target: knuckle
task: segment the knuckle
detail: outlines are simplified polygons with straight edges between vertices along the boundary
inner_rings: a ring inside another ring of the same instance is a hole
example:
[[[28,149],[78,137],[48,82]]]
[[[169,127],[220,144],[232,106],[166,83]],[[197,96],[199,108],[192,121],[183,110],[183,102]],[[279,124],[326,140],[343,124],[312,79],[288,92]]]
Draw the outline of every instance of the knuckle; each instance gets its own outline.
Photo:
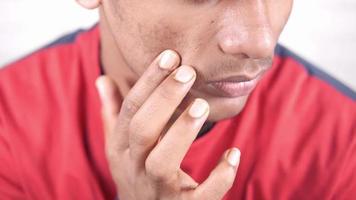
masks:
[[[148,176],[154,180],[154,181],[161,182],[168,180],[170,175],[172,175],[172,173],[170,173],[168,169],[163,166],[162,165],[162,161],[159,160],[161,159],[155,158],[157,156],[152,156],[150,155],[147,159],[145,163],[146,172]]]
[[[138,102],[134,100],[133,99],[133,98],[128,97],[126,98],[125,98],[122,104],[122,112],[126,113],[131,114],[135,113],[139,108],[140,107]]]
[[[144,132],[139,132],[138,134],[137,132],[135,133],[130,135],[130,142],[135,144],[136,145],[141,146],[145,146],[149,144],[150,144],[151,140],[152,139],[145,134],[142,133]]]

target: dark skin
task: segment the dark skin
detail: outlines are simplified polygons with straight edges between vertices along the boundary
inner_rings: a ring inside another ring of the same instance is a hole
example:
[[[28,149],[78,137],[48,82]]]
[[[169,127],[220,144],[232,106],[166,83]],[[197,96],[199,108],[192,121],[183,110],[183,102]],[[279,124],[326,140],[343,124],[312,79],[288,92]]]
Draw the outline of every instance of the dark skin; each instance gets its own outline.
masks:
[[[233,184],[239,163],[240,153],[237,148],[227,150],[221,160],[208,178],[200,185],[180,169],[180,163],[206,120],[213,122],[235,116],[242,110],[252,89],[242,94],[227,97],[212,87],[212,82],[234,77],[236,82],[247,82],[253,79],[257,82],[270,67],[278,38],[289,16],[293,0],[246,0],[240,1],[226,0],[76,0],[85,8],[100,8],[101,58],[106,75],[97,79],[97,85],[102,102],[103,121],[105,125],[107,159],[121,199],[207,199],[220,200]]]

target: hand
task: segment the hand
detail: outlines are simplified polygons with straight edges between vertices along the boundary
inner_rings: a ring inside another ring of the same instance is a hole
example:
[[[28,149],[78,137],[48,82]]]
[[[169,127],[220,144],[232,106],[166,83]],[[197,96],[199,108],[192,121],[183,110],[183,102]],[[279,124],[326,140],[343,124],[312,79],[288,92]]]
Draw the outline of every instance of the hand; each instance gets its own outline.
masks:
[[[120,200],[128,200],[185,199],[220,200],[233,184],[240,159],[240,151],[235,148],[226,151],[218,165],[204,182],[200,185],[187,174],[180,169],[181,162],[208,116],[209,112],[209,105],[204,99],[197,99],[183,111],[177,119],[170,126],[168,123],[178,107],[191,88],[196,78],[195,70],[189,66],[178,66],[180,62],[180,57],[175,51],[167,50],[157,57],[129,92],[120,107],[120,94],[114,82],[107,76],[100,76],[96,82],[102,103],[102,117],[105,128],[106,142],[106,154],[112,175],[117,187]]]

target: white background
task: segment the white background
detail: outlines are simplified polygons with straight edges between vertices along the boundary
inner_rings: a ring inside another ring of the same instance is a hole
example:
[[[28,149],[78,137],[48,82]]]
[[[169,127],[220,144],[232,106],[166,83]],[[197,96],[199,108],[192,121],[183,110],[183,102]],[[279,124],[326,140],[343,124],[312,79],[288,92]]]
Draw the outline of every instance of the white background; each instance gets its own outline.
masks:
[[[293,12],[290,20],[280,39],[281,43],[287,46],[299,54],[313,63],[321,67],[332,75],[356,90],[356,0],[296,0]],[[89,27],[98,20],[97,12],[85,10],[76,5],[75,0],[0,0],[0,66],[1,66],[36,49],[67,32],[70,32],[80,27]]]

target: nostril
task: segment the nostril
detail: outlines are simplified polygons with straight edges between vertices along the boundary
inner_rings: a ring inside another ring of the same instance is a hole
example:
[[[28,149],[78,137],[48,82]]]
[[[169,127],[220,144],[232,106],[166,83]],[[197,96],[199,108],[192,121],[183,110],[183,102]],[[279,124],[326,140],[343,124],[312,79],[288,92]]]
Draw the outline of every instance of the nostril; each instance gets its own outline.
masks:
[[[243,44],[246,39],[246,37],[244,34],[240,33],[240,34],[235,33],[237,34],[232,34],[226,35],[221,37],[219,43],[219,47],[222,52],[226,54],[230,54],[234,55],[235,54],[240,54],[244,52],[241,52],[241,48]]]
[[[228,54],[234,54],[239,49],[237,49],[240,44],[237,42],[229,38],[221,42],[219,46],[220,46],[220,49],[224,52]]]

